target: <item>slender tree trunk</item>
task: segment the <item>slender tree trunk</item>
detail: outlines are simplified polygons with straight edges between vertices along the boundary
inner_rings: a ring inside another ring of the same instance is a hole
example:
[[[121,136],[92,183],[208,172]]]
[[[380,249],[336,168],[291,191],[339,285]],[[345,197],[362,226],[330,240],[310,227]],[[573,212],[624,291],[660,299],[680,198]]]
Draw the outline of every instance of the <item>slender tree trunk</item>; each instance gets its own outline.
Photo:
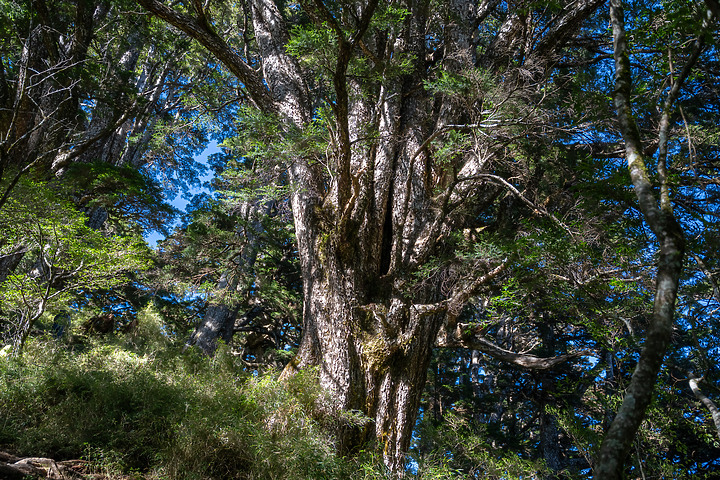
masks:
[[[85,133],[85,140],[91,139],[99,134],[103,135],[103,140],[94,142],[76,161],[85,163],[94,162],[102,162],[112,164],[118,164],[127,141],[128,128],[124,125],[115,128],[116,121],[123,116],[123,110],[128,106],[121,103],[128,103],[126,94],[122,94],[115,98],[99,101],[93,110],[90,123]],[[128,86],[128,81],[124,76],[129,76],[135,69],[145,39],[140,32],[134,32],[128,37],[125,50],[116,61],[117,69],[109,80],[109,84],[105,88],[122,93]]]
[[[659,247],[658,263],[652,319],[648,327],[643,348],[621,406],[603,440],[594,471],[594,478],[601,480],[623,478],[624,466],[637,431],[651,402],[655,383],[671,338],[675,306],[684,256],[685,244],[683,232],[673,214],[665,169],[667,138],[668,118],[683,82],[694,60],[690,61],[679,78],[675,80],[666,100],[660,130],[660,157],[658,161],[658,174],[661,184],[659,200],[655,197],[643,154],[639,131],[631,110],[631,74],[622,0],[611,0],[611,20],[613,28],[615,65],[615,91],[614,100],[621,132],[625,143],[626,160],[641,211],[656,237]]]
[[[540,416],[540,425],[539,432],[541,453],[546,465],[553,473],[546,477],[547,480],[554,479],[562,468],[561,450],[558,425],[553,414],[546,410],[553,405],[553,396],[557,389],[554,372],[542,372],[540,376],[540,400],[539,404]],[[550,321],[549,315],[545,312],[541,312],[542,320],[540,327],[540,334],[543,341],[543,348],[549,355],[554,355],[556,347],[554,323]]]

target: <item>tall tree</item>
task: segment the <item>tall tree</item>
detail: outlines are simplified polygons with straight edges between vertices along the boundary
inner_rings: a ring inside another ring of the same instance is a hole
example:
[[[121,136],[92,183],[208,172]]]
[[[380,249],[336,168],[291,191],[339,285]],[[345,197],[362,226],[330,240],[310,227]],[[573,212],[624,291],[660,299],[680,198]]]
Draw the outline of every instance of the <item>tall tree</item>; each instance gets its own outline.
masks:
[[[381,3],[305,1],[282,8],[271,0],[251,0],[230,5],[194,1],[169,6],[158,0],[137,0],[144,7],[204,45],[240,82],[249,105],[259,111],[246,120],[267,160],[279,162],[293,187],[292,204],[304,290],[303,336],[299,351],[285,371],[318,365],[321,385],[330,391],[339,409],[358,410],[373,419],[372,429],[349,426],[341,436],[341,448],[351,451],[372,437],[378,440],[389,468],[401,472],[404,452],[408,447],[432,350],[442,326],[445,346],[457,340],[456,318],[471,296],[506,269],[510,260],[487,255],[443,266],[447,282],[417,282],[431,258],[451,253],[456,230],[483,226],[483,214],[495,217],[501,197],[517,217],[544,213],[507,178],[516,159],[506,154],[516,138],[539,134],[530,121],[561,50],[602,2],[587,0],[543,8],[529,2],[521,5],[463,0],[438,4],[422,0]],[[549,366],[531,355],[521,356],[488,343],[482,347],[510,361]],[[224,33],[238,23],[241,29],[234,35]],[[238,16],[236,23],[222,15]]]
[[[4,179],[9,170],[13,170],[9,183],[0,194],[0,208],[6,202],[10,192],[21,176],[37,165],[49,165],[82,122],[80,104],[82,97],[79,86],[95,28],[104,20],[108,10],[107,5],[94,6],[90,2],[82,1],[73,6],[68,4],[56,5],[56,11],[51,14],[51,7],[44,1],[36,1],[26,5],[3,1],[3,14],[0,20],[3,32],[2,59],[0,63],[0,89],[3,93],[0,117],[0,179]]]
[[[671,118],[684,85],[704,49],[705,38],[714,22],[717,4],[712,1],[698,12],[700,30],[678,74],[670,73],[670,85],[661,108],[657,129],[656,184],[650,175],[648,157],[643,146],[640,128],[634,114],[632,97],[633,75],[630,61],[629,42],[625,29],[624,8],[622,0],[611,0],[610,12],[613,31],[613,45],[615,65],[615,88],[613,97],[620,131],[622,135],[626,161],[640,210],[658,244],[658,255],[652,318],[646,332],[644,346],[621,406],[604,438],[594,473],[598,479],[619,479],[623,477],[626,457],[652,398],[655,384],[671,339],[677,297],[680,284],[686,245],[684,232],[674,212],[668,164]]]
[[[164,190],[186,186],[197,178],[193,156],[207,140],[208,126],[199,120],[208,118],[211,103],[201,109],[195,98],[189,99],[189,92],[195,89],[192,79],[206,78],[212,73],[201,61],[187,61],[199,52],[162,35],[166,29],[154,31],[147,16],[128,15],[126,8],[135,8],[135,3],[118,0],[97,2],[56,0],[24,2],[9,0],[0,5],[0,209],[12,209],[12,214],[3,214],[0,229],[4,232],[20,232],[24,235],[6,233],[0,240],[0,282],[9,289],[22,292],[31,286],[44,295],[30,295],[24,303],[15,294],[3,298],[2,316],[24,326],[21,334],[26,335],[35,317],[51,304],[46,297],[41,303],[34,300],[51,294],[55,300],[80,292],[77,282],[93,264],[83,257],[84,268],[61,268],[57,255],[69,248],[83,234],[99,249],[122,245],[112,234],[131,237],[140,230],[162,230],[176,211],[164,202]],[[17,209],[29,198],[23,183],[31,180],[57,194],[58,216],[36,201],[36,216],[21,215]],[[72,234],[51,236],[47,228],[63,231],[58,223],[64,214]],[[39,225],[37,230],[16,228],[12,223],[26,217]],[[44,237],[56,242],[56,250],[39,248]],[[84,221],[91,229],[101,231],[91,234],[77,226]],[[77,211],[65,204],[69,198]],[[42,308],[28,307],[34,303],[43,304]],[[157,178],[161,179],[166,189],[161,189]]]

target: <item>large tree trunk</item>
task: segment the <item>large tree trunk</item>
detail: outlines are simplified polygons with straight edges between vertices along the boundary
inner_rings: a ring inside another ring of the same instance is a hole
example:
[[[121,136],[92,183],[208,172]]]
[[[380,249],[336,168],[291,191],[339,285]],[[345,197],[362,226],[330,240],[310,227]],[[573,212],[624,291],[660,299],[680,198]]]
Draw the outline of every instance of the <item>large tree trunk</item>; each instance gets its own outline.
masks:
[[[232,327],[234,322],[235,314],[229,307],[222,303],[209,305],[202,320],[193,333],[187,343],[185,347],[194,346],[198,348],[206,355],[213,355],[218,346],[219,339],[227,343],[231,341],[233,332]]]
[[[372,427],[360,429],[349,425],[340,436],[341,450],[352,451],[371,439],[380,443],[387,466],[398,473],[404,468],[404,452],[408,449],[434,342],[444,317],[440,310],[423,308],[437,300],[436,286],[412,291],[405,273],[414,271],[433,251],[440,223],[433,214],[424,178],[419,173],[427,170],[427,156],[418,155],[425,133],[423,124],[427,121],[428,99],[422,93],[421,80],[425,65],[424,33],[427,4],[419,1],[412,16],[389,49],[400,51],[414,51],[417,75],[398,78],[381,87],[379,94],[381,117],[376,124],[381,140],[375,145],[362,145],[363,125],[371,124],[375,101],[352,95],[360,89],[341,74],[346,65],[337,65],[335,86],[338,97],[335,110],[339,133],[338,174],[330,185],[322,206],[307,205],[306,192],[298,192],[294,200],[297,234],[303,273],[305,300],[303,340],[298,355],[286,372],[308,365],[319,365],[320,382],[332,395],[338,409],[361,412],[372,420]],[[376,4],[372,2],[356,12],[359,18],[369,18]],[[345,59],[341,40],[339,64]],[[307,185],[307,178],[300,178],[297,185]],[[402,94],[413,90],[421,92],[414,95]],[[360,24],[357,28],[361,32],[367,25]]]
[[[335,409],[361,412],[371,418],[373,427],[360,429],[348,424],[340,438],[342,451],[350,452],[371,440],[378,439],[388,464],[394,471],[403,467],[403,453],[407,450],[418,409],[422,389],[416,387],[424,384],[433,344],[427,340],[434,338],[443,317],[437,314],[425,316],[406,299],[396,297],[386,300],[387,305],[352,305],[347,298],[360,299],[368,292],[347,291],[355,288],[345,279],[339,283],[329,271],[328,278],[312,283],[307,314],[313,315],[311,330],[304,333],[301,351],[285,374],[305,365],[319,365],[320,383],[331,393]]]
[[[352,451],[371,439],[381,444],[386,464],[397,473],[404,469],[403,453],[409,446],[432,349],[443,325],[442,343],[450,346],[452,336],[461,331],[456,322],[461,310],[477,289],[504,271],[497,259],[478,259],[466,278],[443,284],[423,281],[420,270],[432,256],[440,253],[453,230],[508,188],[518,196],[519,191],[497,176],[488,175],[494,154],[503,148],[493,140],[453,159],[451,165],[436,164],[429,145],[451,131],[478,129],[483,115],[480,98],[461,104],[456,95],[432,95],[424,86],[438,60],[446,71],[456,75],[474,69],[476,46],[472,36],[495,3],[459,0],[439,5],[439,13],[429,11],[434,4],[427,0],[409,0],[401,4],[410,12],[398,24],[368,30],[378,1],[344,3],[342,16],[321,1],[300,2],[307,15],[321,28],[330,29],[335,38],[330,97],[312,99],[305,79],[309,76],[286,50],[290,32],[273,0],[248,0],[260,68],[256,69],[219,35],[201,1],[194,2],[188,15],[155,0],[137,0],[143,6],[200,42],[237,76],[254,106],[284,122],[283,140],[302,137],[322,101],[332,104],[333,117],[328,126],[332,147],[327,156],[303,154],[303,141],[288,161],[288,176],[294,187],[292,206],[304,288],[303,336],[297,357],[287,366],[284,376],[306,366],[319,366],[320,382],[336,402],[336,411],[358,410],[374,422],[363,429],[348,424],[339,437],[342,450]],[[547,53],[563,43],[601,2],[592,0],[581,2],[557,19],[536,58],[528,50],[525,57],[545,66],[550,58]],[[518,355],[481,340],[464,338],[463,343],[521,365],[547,368],[555,364],[529,355]],[[364,86],[347,72],[353,56],[361,56],[383,77]],[[429,52],[428,30],[439,15],[444,21],[441,46]],[[514,44],[509,35],[525,35],[511,29],[497,33],[507,45]]]

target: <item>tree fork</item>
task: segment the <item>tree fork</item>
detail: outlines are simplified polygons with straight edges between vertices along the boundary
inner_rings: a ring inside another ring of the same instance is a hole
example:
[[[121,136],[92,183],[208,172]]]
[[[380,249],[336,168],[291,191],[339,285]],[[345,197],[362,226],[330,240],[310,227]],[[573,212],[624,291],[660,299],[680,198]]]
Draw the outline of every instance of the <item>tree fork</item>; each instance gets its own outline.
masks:
[[[321,385],[337,398],[337,409],[357,410],[374,420],[374,434],[348,428],[339,441],[349,451],[367,440],[374,440],[381,446],[386,465],[399,474],[404,470],[403,456],[409,445],[430,357],[447,310],[428,311],[424,306],[438,304],[445,296],[438,285],[412,288],[409,280],[444,243],[448,232],[457,222],[437,203],[429,177],[432,173],[432,155],[419,147],[438,127],[432,118],[433,98],[422,82],[429,76],[427,31],[431,17],[429,0],[417,0],[404,4],[411,12],[397,23],[374,56],[389,61],[408,58],[404,73],[387,72],[370,98],[356,98],[348,92],[353,82],[334,76],[332,86],[341,104],[334,131],[355,120],[342,137],[345,143],[330,151],[329,179],[315,160],[296,153],[288,161],[288,178],[296,188],[291,199],[303,281],[303,335],[297,357],[286,367],[284,377],[305,366],[318,366]],[[272,0],[249,0],[258,56],[262,58],[261,69],[254,70],[208,27],[213,20],[203,11],[203,21],[181,14],[156,0],[137,0],[154,13],[201,42],[241,80],[256,106],[284,121],[285,134],[303,130],[313,119],[314,107],[298,61],[285,51],[290,32]],[[332,74],[343,75],[351,56],[357,50],[344,48]],[[372,123],[358,121],[351,115],[366,106],[374,111]],[[448,43],[450,49],[475,49],[469,38]],[[366,25],[372,15],[373,2],[368,3],[357,26]],[[372,50],[372,42],[359,36],[348,43]],[[356,141],[366,135],[359,129],[370,126],[377,141]],[[447,110],[446,124],[461,123],[458,112]],[[550,39],[549,51],[566,39],[564,31]],[[474,158],[467,158],[466,174],[481,168]],[[469,298],[461,293],[452,309],[457,313]],[[472,7],[472,2],[461,0],[457,7]],[[474,15],[483,19],[488,10],[480,9]],[[479,284],[470,281],[462,286],[475,289]],[[314,2],[323,11],[325,4],[319,0]],[[447,51],[465,57],[468,52]],[[338,202],[349,198],[350,207]],[[332,17],[345,29],[340,17]],[[589,15],[590,7],[577,20]],[[357,183],[349,177],[357,172]]]
[[[614,100],[619,125],[625,145],[625,154],[631,178],[641,211],[657,239],[659,246],[659,255],[652,320],[648,328],[645,343],[622,404],[603,440],[594,471],[594,478],[606,480],[623,478],[624,465],[638,429],[651,402],[654,388],[671,337],[675,306],[685,250],[685,242],[683,232],[673,213],[664,171],[659,172],[661,181],[660,200],[656,199],[644,158],[639,129],[632,114],[631,91],[631,74],[622,0],[611,0],[610,10],[612,23],[615,66],[615,85]],[[690,59],[679,79],[675,80],[664,106],[659,142],[667,142],[667,116],[692,65],[698,58],[697,52]],[[658,160],[658,169],[664,169],[665,157]],[[667,152],[667,145],[661,145],[660,152]]]

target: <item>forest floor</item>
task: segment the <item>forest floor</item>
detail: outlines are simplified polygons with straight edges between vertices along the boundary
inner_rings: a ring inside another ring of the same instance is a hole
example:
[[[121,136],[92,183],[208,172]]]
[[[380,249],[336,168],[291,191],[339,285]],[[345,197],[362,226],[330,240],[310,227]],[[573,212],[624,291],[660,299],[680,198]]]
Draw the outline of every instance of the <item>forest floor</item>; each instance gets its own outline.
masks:
[[[50,458],[17,456],[0,450],[0,478],[4,480],[23,480],[44,478],[58,480],[126,480],[137,479],[137,476],[107,475],[103,473],[94,472],[95,468],[88,461],[79,459],[59,461]]]

